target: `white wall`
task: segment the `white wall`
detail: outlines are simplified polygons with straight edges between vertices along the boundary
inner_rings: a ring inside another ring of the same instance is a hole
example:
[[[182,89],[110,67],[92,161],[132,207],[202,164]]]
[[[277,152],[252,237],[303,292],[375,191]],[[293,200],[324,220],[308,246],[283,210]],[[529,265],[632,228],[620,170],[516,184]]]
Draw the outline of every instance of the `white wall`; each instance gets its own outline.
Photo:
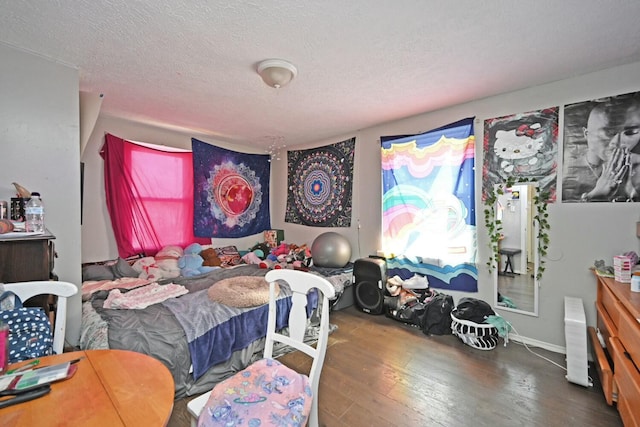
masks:
[[[58,257],[55,261],[55,271],[61,280],[81,285],[80,263],[81,257],[80,210],[79,88],[78,70],[0,44],[0,200],[8,200],[15,195],[15,189],[11,183],[16,181],[31,191],[40,191],[45,205],[45,220],[47,228],[56,236],[55,246]],[[79,337],[81,313],[80,308],[80,296],[76,295],[69,305],[67,336],[69,343],[76,344]]]
[[[502,313],[521,335],[556,346],[564,347],[563,296],[582,297],[589,325],[594,325],[596,320],[594,303],[596,296],[595,280],[589,268],[596,259],[603,259],[611,265],[613,255],[630,250],[639,251],[635,230],[635,222],[639,219],[638,204],[609,203],[563,204],[558,201],[549,207],[550,233],[551,241],[544,275],[541,282],[539,318],[535,318],[507,312]],[[480,100],[366,129],[357,134],[358,148],[357,159],[361,162],[356,180],[359,199],[355,214],[360,216],[363,229],[369,230],[361,236],[362,246],[370,250],[376,249],[380,238],[373,230],[380,230],[380,170],[366,165],[380,165],[379,136],[423,132],[466,117],[475,116],[476,154],[476,195],[481,194],[483,123],[485,119],[523,112],[640,90],[640,62],[625,66],[613,68],[604,71]],[[493,301],[493,284],[486,267],[489,252],[487,231],[484,226],[482,202],[478,200],[476,206],[478,233],[479,265],[479,292],[473,296],[489,302]],[[463,295],[451,291],[456,301]],[[560,129],[564,123],[561,116]]]
[[[284,222],[287,184],[286,157],[272,163],[271,207],[273,228],[285,229],[285,240],[295,244],[312,243],[314,238],[326,231],[339,231],[351,241],[354,259],[372,254],[380,247],[381,209],[380,136],[423,132],[466,117],[475,117],[476,153],[476,195],[481,194],[483,123],[485,119],[523,112],[640,90],[640,62],[625,66],[489,98],[368,128],[296,148],[310,148],[338,142],[356,136],[353,206],[353,222],[351,228],[337,229],[312,228]],[[614,255],[629,250],[639,251],[634,225],[638,218],[638,204],[605,203],[563,204],[559,201],[549,207],[551,244],[548,253],[545,272],[541,283],[539,318],[506,312],[502,313],[521,335],[559,349],[564,348],[563,299],[565,295],[583,298],[588,324],[595,325],[594,303],[596,296],[595,281],[589,268],[596,259],[603,259],[610,264]],[[101,116],[83,157],[86,163],[85,180],[85,220],[83,226],[83,261],[107,259],[117,256],[103,200],[102,169],[97,153],[107,131],[126,139],[141,140],[188,148],[191,136],[223,146],[211,138],[188,135],[155,129]],[[482,201],[476,204],[479,258],[479,292],[470,296],[493,302],[494,285],[486,267],[489,251],[487,231],[484,226]],[[254,236],[236,244],[240,249],[249,248],[260,236]],[[450,292],[456,300],[465,295],[458,292]],[[251,152],[247,147],[235,147],[239,151]],[[560,167],[562,153],[560,149],[558,161]],[[558,176],[558,191],[562,183]],[[561,131],[559,145],[563,146]],[[561,109],[560,130],[563,123]]]

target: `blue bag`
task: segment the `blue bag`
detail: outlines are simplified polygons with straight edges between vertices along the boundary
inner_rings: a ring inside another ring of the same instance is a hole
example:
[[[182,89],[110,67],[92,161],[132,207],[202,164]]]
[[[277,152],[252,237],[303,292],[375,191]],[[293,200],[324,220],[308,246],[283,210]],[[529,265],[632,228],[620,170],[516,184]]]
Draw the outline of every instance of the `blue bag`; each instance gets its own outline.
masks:
[[[12,295],[14,296],[14,309],[0,310],[0,322],[9,326],[9,330],[8,345],[9,345],[9,363],[13,363],[24,360],[36,358],[52,354],[53,352],[53,337],[50,322],[43,308],[35,307],[24,307],[19,297],[14,293],[10,291],[5,291],[0,296],[0,303]]]

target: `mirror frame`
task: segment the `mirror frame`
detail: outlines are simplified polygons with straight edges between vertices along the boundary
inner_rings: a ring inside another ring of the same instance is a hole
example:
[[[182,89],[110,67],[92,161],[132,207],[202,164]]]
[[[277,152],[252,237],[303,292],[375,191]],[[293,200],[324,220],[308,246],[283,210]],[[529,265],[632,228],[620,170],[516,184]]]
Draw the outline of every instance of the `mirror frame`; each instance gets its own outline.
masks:
[[[547,190],[542,190],[535,179],[531,179],[511,176],[505,183],[493,186],[490,193],[486,196],[484,213],[485,217],[485,225],[489,235],[490,254],[487,263],[489,273],[494,279],[494,305],[498,308],[524,314],[537,316],[538,310],[538,302],[542,276],[545,269],[545,259],[549,244],[549,234],[550,226],[547,209],[551,193]],[[501,221],[496,220],[496,203],[499,195],[504,193],[504,189],[517,184],[528,184],[534,184],[539,187],[533,200],[536,210],[534,218],[537,241],[537,267],[535,271],[535,313],[497,306],[497,274],[500,258],[498,243],[501,237],[502,229]]]
[[[540,238],[539,222],[536,217],[539,211],[531,213],[533,229],[531,234],[532,240],[533,271],[537,273],[532,275],[533,283],[533,311],[528,311],[516,308],[506,307],[498,304],[499,282],[499,270],[500,257],[498,245],[499,238],[495,241],[495,267],[493,270],[492,278],[494,286],[494,293],[493,304],[496,309],[537,317],[539,312],[539,293],[540,287],[538,274],[539,270],[540,250],[539,252]],[[502,220],[497,219],[497,211],[498,195],[503,195],[505,188],[511,188],[517,186],[529,186],[536,190],[533,197],[531,210],[535,209],[536,201],[536,197],[539,196],[539,187],[537,182],[518,182],[511,185],[496,185],[495,192],[496,197],[494,203],[493,215],[496,225],[493,232],[498,236],[502,235]]]

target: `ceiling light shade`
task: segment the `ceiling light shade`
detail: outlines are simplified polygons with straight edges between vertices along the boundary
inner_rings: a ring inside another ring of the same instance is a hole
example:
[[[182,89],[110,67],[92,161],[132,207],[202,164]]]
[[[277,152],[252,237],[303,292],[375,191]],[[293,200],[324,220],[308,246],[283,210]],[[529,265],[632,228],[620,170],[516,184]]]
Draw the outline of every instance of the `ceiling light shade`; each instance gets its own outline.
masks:
[[[297,68],[292,64],[286,61],[277,59],[271,59],[260,62],[258,65],[257,71],[267,85],[274,88],[280,88],[288,84],[297,74]]]

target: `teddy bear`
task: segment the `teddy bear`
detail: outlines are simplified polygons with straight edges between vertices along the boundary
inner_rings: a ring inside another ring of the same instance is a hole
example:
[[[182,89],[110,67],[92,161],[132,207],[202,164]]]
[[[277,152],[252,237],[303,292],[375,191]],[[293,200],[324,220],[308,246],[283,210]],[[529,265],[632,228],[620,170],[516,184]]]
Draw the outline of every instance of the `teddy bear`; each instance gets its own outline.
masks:
[[[214,270],[219,267],[203,266],[204,260],[200,254],[202,251],[202,246],[197,243],[193,243],[185,248],[183,256],[179,258],[178,263],[182,276],[186,277],[190,277],[206,273]]]
[[[222,262],[214,248],[208,248],[201,251],[200,255],[203,259],[203,266],[216,267],[220,267],[222,264]]]

